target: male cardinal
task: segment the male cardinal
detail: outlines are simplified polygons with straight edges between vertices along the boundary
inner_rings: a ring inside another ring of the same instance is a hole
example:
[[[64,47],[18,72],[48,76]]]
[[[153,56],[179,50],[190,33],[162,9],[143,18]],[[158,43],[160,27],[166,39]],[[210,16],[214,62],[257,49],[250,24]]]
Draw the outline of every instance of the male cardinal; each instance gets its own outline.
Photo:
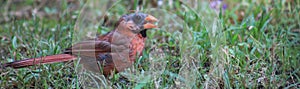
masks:
[[[78,59],[77,57],[81,58],[80,62],[85,69],[95,72],[99,71],[98,72],[102,71],[105,76],[112,74],[114,70],[114,72],[118,72],[123,70],[129,67],[134,63],[136,58],[141,54],[145,44],[146,37],[146,33],[147,29],[155,28],[158,27],[152,23],[159,21],[154,17],[144,13],[132,13],[127,15],[123,15],[119,20],[117,24],[115,29],[102,36],[99,36],[92,40],[84,41],[80,42],[65,50],[63,54],[52,55],[43,57],[37,58],[26,59],[8,63],[3,64],[2,66],[6,67],[19,68],[36,65],[41,64],[46,64],[60,62],[68,61]]]

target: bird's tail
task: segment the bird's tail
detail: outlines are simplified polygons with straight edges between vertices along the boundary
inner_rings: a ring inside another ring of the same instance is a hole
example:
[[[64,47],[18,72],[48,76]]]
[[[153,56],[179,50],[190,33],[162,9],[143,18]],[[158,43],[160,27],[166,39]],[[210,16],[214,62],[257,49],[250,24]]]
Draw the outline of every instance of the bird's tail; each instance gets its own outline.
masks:
[[[2,66],[5,67],[19,68],[23,68],[24,67],[36,65],[41,64],[48,64],[52,63],[61,62],[68,61],[76,59],[76,57],[69,54],[57,54],[59,55],[54,55],[48,56],[37,58],[26,59],[13,62],[3,64]]]

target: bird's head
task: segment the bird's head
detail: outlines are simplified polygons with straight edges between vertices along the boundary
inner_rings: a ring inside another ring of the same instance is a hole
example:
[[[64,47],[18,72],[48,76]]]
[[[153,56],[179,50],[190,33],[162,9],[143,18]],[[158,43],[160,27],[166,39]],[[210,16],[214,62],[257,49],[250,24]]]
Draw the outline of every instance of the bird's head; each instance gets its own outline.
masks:
[[[140,33],[143,35],[146,35],[146,30],[149,29],[158,27],[153,23],[159,21],[153,16],[148,14],[140,13],[131,13],[133,14],[124,15],[120,18],[119,22],[119,26],[121,26],[126,28],[126,30],[130,30],[130,32],[137,33],[135,34]]]

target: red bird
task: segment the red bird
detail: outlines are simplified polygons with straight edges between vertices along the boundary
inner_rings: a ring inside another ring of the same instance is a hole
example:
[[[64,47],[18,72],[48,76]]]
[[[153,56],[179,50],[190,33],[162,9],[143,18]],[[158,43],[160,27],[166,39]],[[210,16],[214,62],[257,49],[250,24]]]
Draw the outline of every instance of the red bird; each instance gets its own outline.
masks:
[[[2,66],[6,67],[19,68],[36,65],[41,64],[46,64],[60,62],[68,61],[76,59],[79,57],[81,58],[80,63],[86,69],[94,72],[98,72],[98,73],[102,71],[105,76],[110,75],[113,71],[118,72],[123,70],[126,68],[130,67],[137,57],[137,55],[141,54],[145,44],[146,37],[146,33],[147,29],[155,28],[158,27],[152,23],[158,21],[156,18],[150,15],[142,13],[131,13],[133,14],[124,15],[120,18],[117,24],[115,29],[102,36],[98,36],[96,39],[85,41],[80,42],[65,50],[63,54],[54,55],[37,58],[26,59],[8,63],[3,64]]]

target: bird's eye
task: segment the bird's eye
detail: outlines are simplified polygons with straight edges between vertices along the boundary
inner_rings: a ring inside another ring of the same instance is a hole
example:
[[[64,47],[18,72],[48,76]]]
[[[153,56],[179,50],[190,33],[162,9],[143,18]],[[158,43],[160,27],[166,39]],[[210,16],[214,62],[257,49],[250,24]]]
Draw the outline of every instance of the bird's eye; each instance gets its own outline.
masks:
[[[137,15],[135,19],[137,20],[141,20],[141,16]]]
[[[136,15],[134,18],[134,22],[139,23],[142,21],[142,17],[140,15]]]

